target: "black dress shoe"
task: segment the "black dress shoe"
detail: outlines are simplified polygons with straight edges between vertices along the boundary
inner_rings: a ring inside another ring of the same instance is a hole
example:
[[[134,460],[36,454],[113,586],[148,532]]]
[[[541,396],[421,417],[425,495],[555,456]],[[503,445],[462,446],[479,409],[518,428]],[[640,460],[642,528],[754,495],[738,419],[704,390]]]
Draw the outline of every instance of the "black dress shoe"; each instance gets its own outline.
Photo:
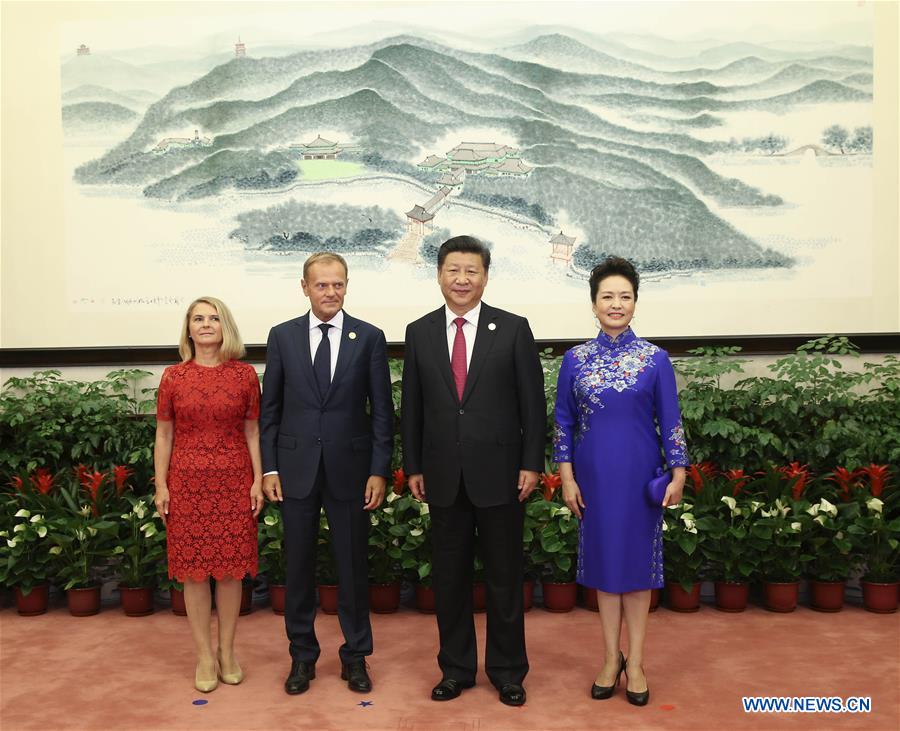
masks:
[[[443,678],[439,684],[432,689],[431,696],[432,700],[439,701],[445,701],[457,698],[465,688],[470,688],[474,686],[474,682],[463,682],[450,678]]]
[[[646,706],[649,701],[649,687],[646,691],[637,692],[631,691],[627,689],[627,679],[628,675],[626,670],[626,697],[629,703],[636,706]]]
[[[591,688],[591,698],[596,700],[609,699],[613,694],[614,690],[619,684],[622,674],[625,670],[625,666],[626,662],[623,654],[620,650],[619,662],[620,666],[613,685],[609,686],[600,686],[594,683]]]
[[[310,680],[316,678],[315,668],[315,664],[299,661],[293,661],[289,675],[286,680],[284,686],[286,693],[293,695],[303,693],[309,689]]]
[[[526,698],[525,690],[522,685],[511,683],[503,685],[499,691],[499,698],[502,703],[511,706],[519,706],[524,705]]]
[[[367,671],[365,660],[360,659],[349,663],[342,663],[341,679],[347,681],[349,689],[356,692],[367,693],[372,690],[372,683]]]

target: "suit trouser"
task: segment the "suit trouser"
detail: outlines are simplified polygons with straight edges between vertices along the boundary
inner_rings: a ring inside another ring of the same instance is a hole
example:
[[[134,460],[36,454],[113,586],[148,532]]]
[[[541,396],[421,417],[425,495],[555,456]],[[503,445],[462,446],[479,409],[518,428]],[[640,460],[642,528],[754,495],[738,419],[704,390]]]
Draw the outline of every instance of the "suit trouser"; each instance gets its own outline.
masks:
[[[483,508],[472,505],[461,480],[456,502],[450,507],[430,507],[433,547],[433,577],[440,642],[438,661],[444,677],[474,683],[477,670],[477,651],[473,609],[473,581],[475,534],[477,529],[480,554],[484,565],[487,600],[487,632],[485,670],[493,685],[499,688],[508,683],[521,684],[529,669],[525,646],[523,584],[524,573],[523,540],[524,509],[521,502]]]
[[[302,500],[286,497],[282,503],[287,582],[285,606],[285,622],[292,660],[313,663],[319,658],[320,648],[314,629],[316,611],[315,592],[315,570],[320,511],[320,506],[324,506],[338,575],[338,617],[345,641],[338,651],[342,662],[353,662],[373,653],[373,640],[369,614],[368,591],[368,535],[371,515],[363,509],[363,492],[353,501],[336,500],[329,489],[324,465],[321,461],[312,492]]]

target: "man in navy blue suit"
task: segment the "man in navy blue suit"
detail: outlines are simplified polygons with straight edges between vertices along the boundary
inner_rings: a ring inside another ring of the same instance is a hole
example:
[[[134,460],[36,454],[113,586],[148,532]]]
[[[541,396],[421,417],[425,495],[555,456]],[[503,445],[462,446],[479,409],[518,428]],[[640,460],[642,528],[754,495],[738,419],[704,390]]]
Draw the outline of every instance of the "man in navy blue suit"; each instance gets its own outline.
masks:
[[[338,615],[345,641],[339,651],[342,664],[341,676],[352,691],[370,692],[372,685],[364,659],[374,651],[369,617],[367,568],[369,512],[382,504],[389,473],[393,434],[393,406],[384,332],[343,312],[348,280],[347,264],[340,255],[325,252],[312,255],[305,261],[301,286],[310,303],[310,313],[271,328],[268,341],[260,420],[260,431],[265,493],[270,500],[281,502],[284,524],[287,582],[285,621],[293,664],[284,685],[288,695],[308,691],[320,650],[314,629],[315,608],[315,556],[321,505],[329,523],[339,580]]]

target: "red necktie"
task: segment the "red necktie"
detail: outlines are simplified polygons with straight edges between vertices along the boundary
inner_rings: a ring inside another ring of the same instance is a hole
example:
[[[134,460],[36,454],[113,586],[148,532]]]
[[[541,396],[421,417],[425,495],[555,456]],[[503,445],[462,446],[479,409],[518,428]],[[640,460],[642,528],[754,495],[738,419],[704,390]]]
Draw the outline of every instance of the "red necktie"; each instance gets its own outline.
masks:
[[[453,345],[451,357],[451,368],[454,378],[459,399],[461,402],[464,392],[467,372],[466,343],[463,330],[463,326],[466,322],[465,318],[459,317],[453,321],[457,328]]]

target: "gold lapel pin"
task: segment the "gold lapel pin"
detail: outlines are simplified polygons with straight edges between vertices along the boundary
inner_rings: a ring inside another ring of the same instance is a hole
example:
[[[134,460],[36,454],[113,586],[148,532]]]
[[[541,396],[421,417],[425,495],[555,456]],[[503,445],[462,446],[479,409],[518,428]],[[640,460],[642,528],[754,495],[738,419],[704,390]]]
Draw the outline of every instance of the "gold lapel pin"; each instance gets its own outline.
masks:
[[[353,331],[351,331],[350,333],[349,331],[348,338],[351,340],[355,340],[357,336],[355,332]]]
[[[496,329],[496,327],[497,327],[495,323],[492,322],[487,325],[488,329],[492,331]]]

